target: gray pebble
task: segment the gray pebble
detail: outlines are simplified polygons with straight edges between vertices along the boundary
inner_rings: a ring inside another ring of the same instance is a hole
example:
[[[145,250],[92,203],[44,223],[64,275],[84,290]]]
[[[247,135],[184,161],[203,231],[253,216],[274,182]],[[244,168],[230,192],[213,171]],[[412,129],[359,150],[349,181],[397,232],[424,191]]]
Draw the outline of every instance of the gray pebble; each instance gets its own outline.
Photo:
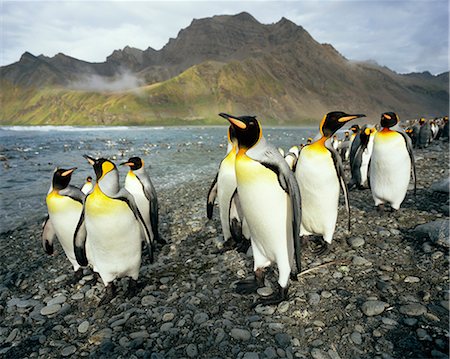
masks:
[[[419,340],[423,341],[427,340],[428,341],[432,341],[432,340],[431,336],[427,333],[427,331],[422,328],[418,328],[416,331],[417,337],[418,335]]]
[[[165,322],[172,321],[174,318],[174,313],[165,313],[162,318],[163,321]]]
[[[353,332],[350,336],[351,339],[354,344],[360,345],[362,342],[362,337],[360,333],[355,331],[356,332]]]
[[[172,322],[168,322],[163,324],[162,324],[160,328],[160,331],[164,332],[168,331],[173,327],[173,323]]]
[[[413,276],[407,276],[404,280],[405,283],[416,283],[420,282],[420,278]]]
[[[201,312],[196,314],[193,319],[195,324],[201,324],[207,321],[208,321],[209,317],[208,314]]]
[[[75,294],[71,296],[71,299],[76,300],[80,300],[84,298],[84,293],[80,292],[79,292],[75,293]]]
[[[279,304],[277,309],[278,313],[284,313],[288,311],[290,306],[290,303],[288,301],[284,301]]]
[[[401,313],[410,316],[418,316],[422,315],[427,312],[427,311],[426,307],[418,303],[411,303],[400,307],[400,309],[399,309]]]
[[[364,239],[360,237],[352,237],[347,240],[348,244],[353,248],[358,248],[364,245],[365,243]]]
[[[275,312],[276,308],[273,306],[263,306],[259,305],[255,308],[255,312],[259,314],[270,315],[271,315]]]
[[[398,325],[398,322],[395,320],[385,317],[381,318],[381,319],[383,323],[383,324],[391,326],[395,326]]]
[[[321,294],[322,297],[327,299],[331,297],[332,295],[332,293],[328,291],[322,291]]]
[[[275,335],[275,340],[278,345],[282,348],[285,348],[291,344],[291,340],[292,340],[291,336],[285,333],[278,333],[276,334]]]
[[[237,340],[246,341],[247,341],[251,338],[251,334],[248,330],[244,329],[237,328],[233,328],[230,333],[231,337]]]
[[[410,326],[414,326],[417,324],[418,320],[415,318],[404,318],[403,321],[406,325]]]
[[[320,302],[320,295],[318,293],[312,292],[314,293],[308,293],[308,302],[310,305],[314,305],[314,306],[319,304]]]
[[[88,330],[89,326],[89,322],[86,320],[82,322],[78,327],[78,332],[81,333],[86,333]]]
[[[192,358],[196,358],[198,355],[198,351],[197,346],[198,345],[190,343],[186,348],[186,353],[188,357]]]
[[[381,314],[388,306],[388,303],[376,300],[369,300],[371,301],[367,301],[362,305],[361,309],[366,316],[373,316]]]
[[[75,353],[77,349],[74,345],[71,345],[66,347],[61,351],[61,355],[64,357],[70,356],[71,355]]]
[[[311,351],[311,356],[315,359],[330,359],[329,355],[324,351],[320,349],[316,348],[313,348]]]
[[[54,304],[52,305],[43,307],[40,312],[41,314],[46,316],[54,314],[60,311],[61,307],[61,305],[59,304]]]
[[[259,359],[259,354],[255,352],[245,352],[242,358],[245,359]]]
[[[144,296],[141,300],[141,304],[144,306],[152,306],[156,304],[156,299],[155,297],[151,295],[146,295],[148,296]]]
[[[352,259],[352,263],[357,266],[368,266],[372,265],[372,263],[366,259],[360,256],[354,256]]]
[[[273,294],[273,292],[272,288],[268,287],[260,287],[262,288],[258,288],[257,293],[262,296],[268,296],[272,294]]]
[[[55,297],[50,300],[47,304],[47,306],[50,306],[56,304],[61,304],[65,303],[67,299],[66,296],[62,295]]]

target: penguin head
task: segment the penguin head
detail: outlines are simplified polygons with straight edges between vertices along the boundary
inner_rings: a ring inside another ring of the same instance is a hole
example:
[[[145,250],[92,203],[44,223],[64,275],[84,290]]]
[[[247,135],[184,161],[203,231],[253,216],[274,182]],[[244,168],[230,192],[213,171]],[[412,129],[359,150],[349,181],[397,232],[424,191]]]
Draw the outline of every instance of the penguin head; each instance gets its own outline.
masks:
[[[320,132],[324,137],[329,138],[338,130],[344,126],[346,122],[353,120],[357,118],[365,117],[365,114],[347,114],[343,112],[337,111],[333,111],[325,115],[322,120],[320,126]]]
[[[88,183],[92,183],[92,178],[93,177],[89,176],[86,178],[86,182]]]
[[[357,124],[352,125],[349,129],[350,130],[355,134],[359,132],[360,130],[360,126]]]
[[[420,118],[419,123],[421,125],[423,125],[426,121],[426,119],[424,118]]]
[[[53,176],[52,183],[54,189],[57,190],[61,190],[65,188],[69,185],[71,179],[72,173],[77,169],[75,166],[74,168],[68,169],[56,168],[56,169]]]
[[[130,169],[134,171],[139,169],[143,167],[144,165],[144,160],[143,160],[139,157],[130,157],[128,161],[120,164],[121,165],[126,165],[130,167]]]
[[[392,112],[386,112],[382,114],[381,117],[380,123],[383,128],[389,128],[394,126],[398,123],[399,119],[398,115],[396,113]]]
[[[234,129],[236,138],[240,147],[246,149],[250,148],[257,144],[262,136],[262,130],[260,125],[255,116],[241,116],[237,117],[225,113],[221,113],[218,115],[226,119],[231,123],[231,127]]]
[[[93,166],[97,181],[98,182],[102,179],[108,174],[112,172],[117,172],[117,169],[114,163],[108,160],[103,158],[95,159],[87,155],[83,155],[83,157],[87,159],[89,163]]]
[[[310,136],[307,140],[306,144],[311,144],[313,140]]]
[[[235,145],[233,144],[237,144],[238,141],[237,140],[235,128],[231,125],[230,125],[228,129],[227,135],[229,143]]]

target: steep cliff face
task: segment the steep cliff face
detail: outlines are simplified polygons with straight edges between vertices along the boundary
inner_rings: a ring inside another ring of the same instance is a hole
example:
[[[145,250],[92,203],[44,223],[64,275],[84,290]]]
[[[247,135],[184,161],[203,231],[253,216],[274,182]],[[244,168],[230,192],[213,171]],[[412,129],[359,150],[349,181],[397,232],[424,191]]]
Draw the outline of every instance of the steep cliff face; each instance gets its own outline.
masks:
[[[122,123],[133,122],[142,123],[163,122],[169,119],[213,119],[220,110],[258,114],[279,123],[295,124],[304,119],[320,119],[324,112],[337,109],[347,111],[362,111],[374,117],[387,110],[397,111],[402,117],[437,116],[449,111],[448,72],[437,76],[428,73],[401,75],[373,63],[355,63],[347,60],[330,45],[317,43],[303,28],[284,18],[273,24],[261,24],[247,12],[232,16],[224,15],[195,20],[160,50],[150,48],[143,50],[127,47],[114,51],[103,63],[90,63],[59,54],[51,58],[25,53],[17,63],[0,68],[1,94],[5,109],[0,112],[0,123],[14,123],[20,121],[42,122],[43,117],[50,123],[59,123],[62,113],[66,123],[75,123],[82,118],[88,123]],[[32,94],[33,103],[29,96],[10,97],[5,91]],[[36,112],[36,97],[43,109]],[[94,83],[102,86],[90,86]]]

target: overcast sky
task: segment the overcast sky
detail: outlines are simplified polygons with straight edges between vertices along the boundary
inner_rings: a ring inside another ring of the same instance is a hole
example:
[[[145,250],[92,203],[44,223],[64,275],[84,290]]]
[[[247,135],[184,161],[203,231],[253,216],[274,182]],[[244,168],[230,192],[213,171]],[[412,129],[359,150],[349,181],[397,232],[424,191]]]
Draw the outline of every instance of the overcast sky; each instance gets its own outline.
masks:
[[[176,37],[180,29],[188,27],[193,18],[200,18],[223,14],[236,14],[243,11],[249,12],[260,22],[266,24],[277,22],[283,16],[303,27],[320,43],[330,43],[345,57],[352,60],[374,60],[378,63],[400,73],[429,71],[435,75],[448,70],[449,0],[334,0],[260,1],[82,1],[40,1],[0,0],[1,40],[0,66],[18,61],[23,52],[28,51],[36,55],[43,54],[51,57],[60,52],[89,62],[103,62],[114,49],[121,49],[127,45],[142,49],[150,47],[158,50],[164,46],[171,37]]]

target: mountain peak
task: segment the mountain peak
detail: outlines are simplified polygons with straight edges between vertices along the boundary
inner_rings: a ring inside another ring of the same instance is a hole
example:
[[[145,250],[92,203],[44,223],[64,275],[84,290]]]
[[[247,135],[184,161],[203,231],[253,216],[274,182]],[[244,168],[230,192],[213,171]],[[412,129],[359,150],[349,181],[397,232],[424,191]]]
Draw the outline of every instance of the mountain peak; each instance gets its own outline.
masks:
[[[259,23],[252,15],[247,12],[242,12],[235,15],[232,15],[231,17],[238,20],[243,21],[256,23],[260,24]]]

